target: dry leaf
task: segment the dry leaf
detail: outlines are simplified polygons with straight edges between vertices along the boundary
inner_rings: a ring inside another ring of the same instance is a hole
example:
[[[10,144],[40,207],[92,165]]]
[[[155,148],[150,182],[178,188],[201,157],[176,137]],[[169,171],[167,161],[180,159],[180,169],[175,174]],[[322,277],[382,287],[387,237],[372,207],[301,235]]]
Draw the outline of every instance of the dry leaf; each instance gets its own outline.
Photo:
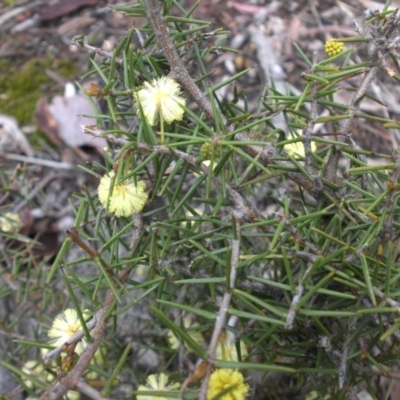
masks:
[[[15,118],[0,113],[0,151],[1,153],[21,151],[28,156],[33,156],[33,150],[30,145],[23,132],[19,129],[17,121]]]

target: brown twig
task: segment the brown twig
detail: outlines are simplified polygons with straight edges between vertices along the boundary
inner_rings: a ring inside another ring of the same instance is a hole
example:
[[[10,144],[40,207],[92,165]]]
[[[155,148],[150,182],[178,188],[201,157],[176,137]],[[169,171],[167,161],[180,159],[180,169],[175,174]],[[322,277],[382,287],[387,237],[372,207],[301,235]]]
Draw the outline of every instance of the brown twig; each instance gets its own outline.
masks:
[[[143,2],[145,6],[148,19],[151,22],[154,32],[169,63],[171,68],[172,77],[178,81],[192,96],[202,110],[204,110],[207,115],[210,119],[214,120],[214,116],[211,104],[207,98],[194,81],[189,74],[186,68],[178,54],[173,42],[170,36],[163,17],[161,13],[159,0],[144,0]]]
[[[99,253],[91,248],[80,236],[76,228],[68,229],[65,235],[69,238],[84,251],[87,253],[90,259],[94,260],[98,263],[102,270],[104,270],[112,281],[113,281],[115,288],[120,289],[120,283],[117,277],[111,267],[104,261]]]
[[[237,267],[239,263],[240,251],[240,224],[236,223],[237,238],[231,241],[231,248],[232,250],[230,268],[229,286],[226,290],[222,299],[216,319],[208,350],[208,358],[206,361],[206,369],[200,390],[199,397],[200,400],[207,400],[207,392],[210,375],[214,366],[216,350],[222,333],[224,329],[232,296],[236,285]]]
[[[260,211],[250,204],[248,204],[244,198],[227,183],[222,181],[219,177],[213,176],[212,179],[214,184],[219,188],[224,188],[233,204],[233,214],[236,219],[241,222],[252,221],[256,218],[264,218]],[[137,149],[146,152],[171,155],[176,158],[182,159],[187,163],[196,169],[200,169],[203,174],[208,175],[209,171],[208,167],[202,163],[199,165],[195,157],[180,150],[169,148],[168,146],[162,145],[151,146],[144,143],[137,143],[135,147]]]
[[[85,382],[81,380],[76,384],[76,390],[94,400],[106,400],[108,399],[104,397],[97,391],[92,387]]]
[[[106,324],[103,318],[108,310],[114,302],[114,295],[110,292],[105,305],[97,314],[98,319],[92,333],[92,337],[93,341],[88,345],[73,369],[70,373],[48,391],[42,395],[41,400],[60,400],[67,392],[69,390],[75,389],[79,381],[88,367],[100,345],[104,331],[106,327]]]
[[[365,35],[369,46],[369,57],[373,64],[367,72],[349,104],[348,113],[353,117],[344,121],[341,125],[340,130],[341,136],[338,137],[338,140],[342,140],[349,144],[352,148],[358,148],[352,137],[352,127],[359,111],[361,102],[367,93],[372,84],[375,77],[379,70],[383,69],[390,74],[386,60],[387,56],[390,55],[390,49],[391,41],[396,40],[391,37],[398,25],[399,13],[395,12],[387,18],[386,23],[382,26],[379,24],[365,24],[361,26],[356,25],[356,29],[360,35]],[[324,178],[334,183],[337,175],[338,161],[341,155],[341,149],[337,148],[331,154],[327,162],[324,173]],[[373,12],[366,10],[366,18],[374,16]]]
[[[59,400],[66,394],[68,390],[79,388],[79,382],[81,382],[81,378],[88,367],[100,345],[106,326],[106,321],[110,316],[110,312],[114,306],[116,298],[114,292],[110,289],[104,302],[104,306],[96,313],[94,317],[87,325],[88,329],[93,328],[92,337],[92,342],[87,346],[74,367],[69,374],[62,379],[48,391],[42,395],[41,400]],[[134,250],[140,236],[139,232],[143,229],[143,222],[141,214],[134,214],[135,224],[133,231],[131,247]],[[118,282],[122,285],[126,282],[129,276],[130,265],[126,265],[123,270],[118,276]],[[65,345],[63,345],[44,356],[44,360],[48,361],[57,354],[61,354]],[[84,335],[84,332],[80,331],[65,344],[77,343]]]
[[[81,49],[82,49],[90,53],[98,54],[99,55],[108,58],[113,58],[113,54],[112,52],[108,52],[102,49],[84,43],[77,39],[71,39],[71,44],[75,45]],[[115,59],[116,63],[120,64],[124,63],[122,59],[117,58]]]

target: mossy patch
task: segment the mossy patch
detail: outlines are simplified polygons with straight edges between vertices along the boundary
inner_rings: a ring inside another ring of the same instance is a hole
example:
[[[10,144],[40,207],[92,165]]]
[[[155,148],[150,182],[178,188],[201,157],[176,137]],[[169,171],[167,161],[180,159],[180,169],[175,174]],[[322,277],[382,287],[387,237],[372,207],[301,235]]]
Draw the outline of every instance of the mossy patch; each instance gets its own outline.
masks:
[[[79,66],[71,60],[67,59],[34,58],[29,60],[20,68],[16,69],[11,61],[7,60],[0,60],[0,88],[2,89],[0,95],[0,112],[6,114],[14,116],[20,125],[32,123],[37,100],[42,97],[60,93],[60,87],[51,79],[46,74],[46,70],[54,71],[67,79],[72,80],[79,71]]]

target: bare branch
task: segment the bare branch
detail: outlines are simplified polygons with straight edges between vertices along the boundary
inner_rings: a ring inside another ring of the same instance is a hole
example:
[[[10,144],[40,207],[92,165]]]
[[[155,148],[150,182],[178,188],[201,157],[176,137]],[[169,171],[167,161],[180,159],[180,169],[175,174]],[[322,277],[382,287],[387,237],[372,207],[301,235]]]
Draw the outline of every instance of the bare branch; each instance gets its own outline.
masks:
[[[110,315],[110,311],[115,305],[115,294],[110,290],[107,295],[102,309],[98,311],[93,319],[88,324],[88,330],[93,327],[92,340],[88,345],[73,368],[68,375],[63,378],[48,391],[42,395],[41,400],[59,400],[70,390],[76,388],[79,383],[81,378],[93,359],[96,352],[100,345],[106,326],[106,322]],[[129,276],[130,265],[128,263],[122,272],[118,275],[118,280],[122,285],[126,282]],[[57,354],[61,354],[66,344],[45,355],[44,360],[48,361]],[[136,220],[134,230],[143,230],[143,223],[141,214],[135,214],[134,217]],[[82,330],[69,340],[67,344],[77,343],[84,335]],[[132,237],[132,249],[136,248],[135,247],[139,236],[135,232]]]
[[[207,392],[209,380],[214,365],[217,346],[226,323],[228,312],[234,289],[236,284],[237,266],[239,262],[240,250],[240,224],[236,223],[237,238],[231,240],[231,247],[232,251],[230,269],[229,286],[224,294],[219,310],[214,327],[208,350],[208,358],[206,362],[206,372],[201,385],[199,396],[200,400],[207,400]]]
[[[210,119],[214,120],[213,110],[210,102],[191,77],[178,54],[167,28],[161,13],[159,0],[144,0],[147,16],[153,27],[154,32],[171,67],[172,77],[180,83],[191,95],[197,103],[206,113]]]

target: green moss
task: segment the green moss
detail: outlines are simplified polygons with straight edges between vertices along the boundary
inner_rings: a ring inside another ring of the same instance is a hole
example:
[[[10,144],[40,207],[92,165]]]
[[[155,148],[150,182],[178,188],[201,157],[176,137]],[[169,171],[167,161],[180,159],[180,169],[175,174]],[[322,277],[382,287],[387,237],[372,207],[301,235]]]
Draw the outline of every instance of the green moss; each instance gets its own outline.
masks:
[[[0,108],[1,112],[15,117],[21,125],[25,124],[32,123],[37,100],[44,96],[54,95],[60,93],[60,89],[55,82],[46,75],[46,69],[54,71],[67,79],[73,80],[79,70],[79,66],[69,59],[62,59],[36,58],[28,60],[21,68],[17,69],[9,60],[0,60],[0,88],[2,88],[0,95]]]

